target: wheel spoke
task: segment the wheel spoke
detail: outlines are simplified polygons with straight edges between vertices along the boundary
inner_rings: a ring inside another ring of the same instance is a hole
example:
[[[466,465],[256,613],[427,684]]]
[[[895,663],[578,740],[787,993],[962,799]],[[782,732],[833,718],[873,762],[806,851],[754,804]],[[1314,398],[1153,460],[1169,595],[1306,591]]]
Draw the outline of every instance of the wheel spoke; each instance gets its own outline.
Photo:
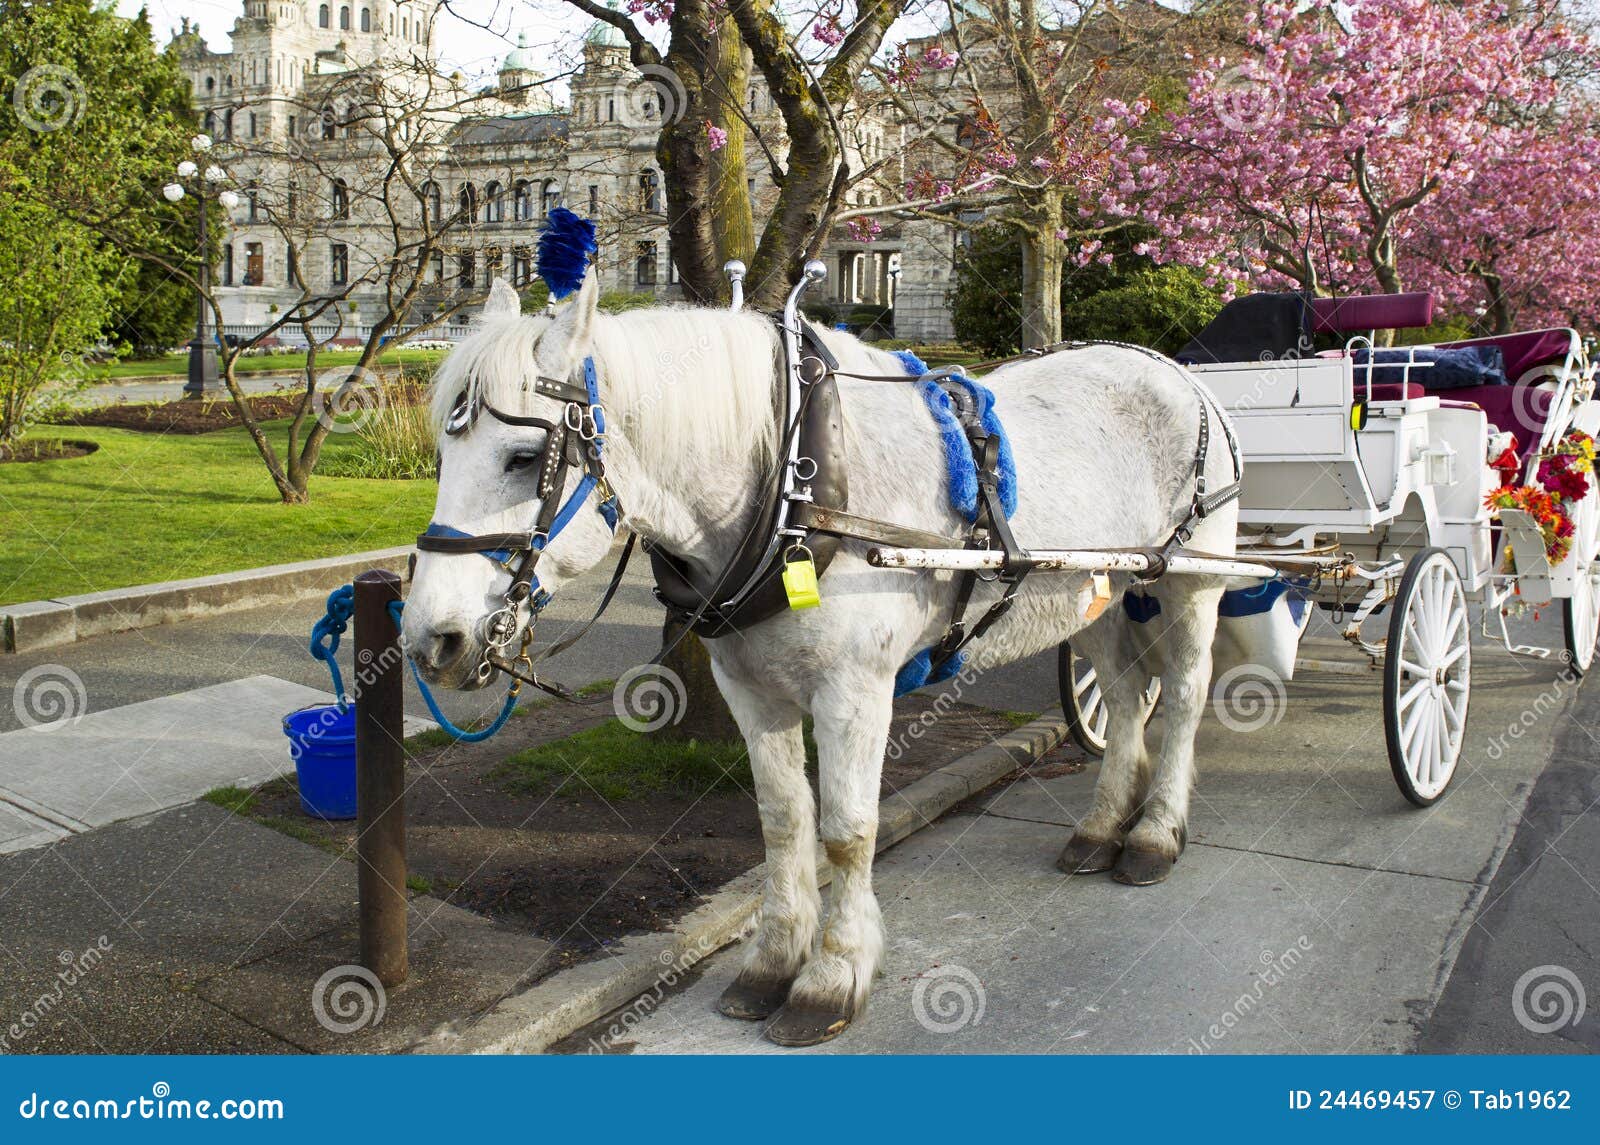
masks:
[[[1431,682],[1426,679],[1419,679],[1401,696],[1397,704],[1397,712],[1406,712],[1416,700],[1428,691]]]

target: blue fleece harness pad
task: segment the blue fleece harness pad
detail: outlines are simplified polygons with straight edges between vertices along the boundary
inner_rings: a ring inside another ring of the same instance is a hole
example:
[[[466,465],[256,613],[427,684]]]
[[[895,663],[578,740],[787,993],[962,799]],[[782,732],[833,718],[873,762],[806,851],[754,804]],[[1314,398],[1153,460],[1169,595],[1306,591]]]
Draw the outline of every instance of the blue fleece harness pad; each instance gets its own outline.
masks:
[[[910,375],[921,379],[916,383],[940,433],[945,458],[951,507],[970,523],[976,520],[979,512],[978,464],[946,385],[957,385],[969,394],[984,431],[998,439],[997,488],[1003,512],[1008,519],[1015,511],[1017,502],[1016,469],[1011,444],[998,415],[993,392],[975,380],[958,374],[945,374],[930,379],[927,364],[909,350],[893,351]],[[927,684],[941,682],[954,676],[968,659],[964,651],[946,659],[935,673],[932,663],[933,647],[922,650],[905,663],[896,675],[894,695],[899,697]]]

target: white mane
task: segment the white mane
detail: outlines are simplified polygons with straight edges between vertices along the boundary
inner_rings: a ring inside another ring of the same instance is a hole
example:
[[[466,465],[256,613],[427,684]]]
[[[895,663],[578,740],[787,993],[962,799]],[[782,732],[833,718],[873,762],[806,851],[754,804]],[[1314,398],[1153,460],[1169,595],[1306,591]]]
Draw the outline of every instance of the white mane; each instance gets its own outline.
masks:
[[[728,455],[770,455],[776,448],[775,406],[779,350],[775,325],[762,315],[674,305],[596,316],[592,338],[603,403],[613,423],[643,456],[681,457],[686,447]],[[535,345],[553,321],[545,316],[516,316],[490,322],[452,350],[435,374],[430,409],[437,429],[464,388],[505,412],[554,416],[549,401],[524,388],[531,379]]]

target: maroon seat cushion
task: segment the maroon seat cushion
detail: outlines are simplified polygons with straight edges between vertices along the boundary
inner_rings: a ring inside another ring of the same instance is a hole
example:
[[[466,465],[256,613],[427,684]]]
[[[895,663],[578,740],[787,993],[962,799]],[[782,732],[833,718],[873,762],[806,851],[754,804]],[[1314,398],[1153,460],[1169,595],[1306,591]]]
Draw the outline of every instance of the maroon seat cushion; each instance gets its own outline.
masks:
[[[1564,361],[1571,346],[1572,334],[1566,329],[1554,329],[1510,334],[1496,337],[1441,344],[1439,348],[1450,348],[1475,345],[1490,345],[1498,347],[1502,353],[1506,378],[1514,384],[1527,370],[1539,365]]]
[[[1428,292],[1407,293],[1311,299],[1315,333],[1354,333],[1378,329],[1413,328],[1425,327],[1431,323],[1434,309],[1434,296]]]
[[[1418,383],[1379,383],[1371,388],[1370,399],[1368,393],[1369,386],[1364,382],[1357,381],[1354,388],[1355,397],[1359,400],[1366,399],[1375,402],[1387,402],[1422,398],[1425,394],[1424,386]]]
[[[1537,443],[1550,409],[1553,392],[1532,387],[1511,385],[1469,387],[1450,391],[1451,399],[1460,402],[1471,402],[1483,410],[1489,422],[1503,431],[1510,431],[1516,435],[1519,456],[1525,457]]]

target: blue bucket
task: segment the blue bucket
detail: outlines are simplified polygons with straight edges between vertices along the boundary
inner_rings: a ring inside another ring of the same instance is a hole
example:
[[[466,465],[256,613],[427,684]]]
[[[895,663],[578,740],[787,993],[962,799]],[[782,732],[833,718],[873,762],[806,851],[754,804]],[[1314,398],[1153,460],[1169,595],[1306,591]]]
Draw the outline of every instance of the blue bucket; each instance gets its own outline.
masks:
[[[320,705],[297,710],[284,717],[283,729],[290,742],[290,754],[295,762],[301,805],[306,814],[328,820],[350,820],[357,816],[357,797],[354,705],[343,711],[336,705]]]

